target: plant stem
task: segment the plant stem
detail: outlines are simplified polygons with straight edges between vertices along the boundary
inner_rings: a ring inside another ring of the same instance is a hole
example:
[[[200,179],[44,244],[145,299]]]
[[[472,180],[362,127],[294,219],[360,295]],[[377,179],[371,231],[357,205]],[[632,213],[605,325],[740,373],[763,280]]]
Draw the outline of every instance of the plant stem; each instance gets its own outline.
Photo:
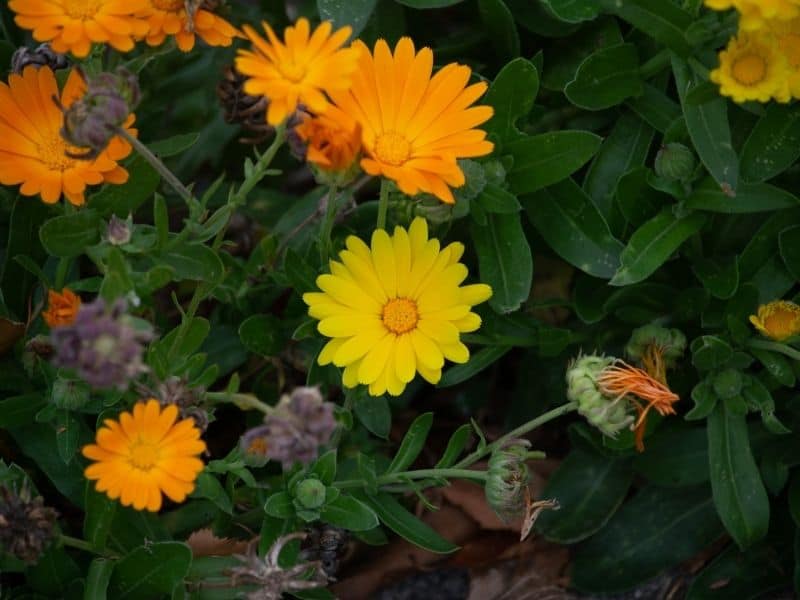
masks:
[[[749,342],[749,346],[753,348],[778,352],[794,360],[800,360],[800,351],[797,350],[785,344],[763,340],[754,339]]]
[[[640,76],[645,79],[647,79],[655,75],[670,65],[671,57],[671,51],[667,49],[663,49],[642,65],[639,70]]]
[[[275,136],[271,144],[255,164],[250,174],[245,179],[233,197],[231,202],[235,205],[244,203],[249,193],[264,177],[272,161],[280,147],[286,139],[286,124],[284,123],[275,127]]]
[[[204,395],[207,400],[218,402],[232,403],[242,410],[247,410],[254,409],[268,415],[274,412],[274,408],[262,402],[255,396],[251,394],[220,392],[209,392]]]
[[[62,257],[59,260],[57,267],[54,284],[54,289],[58,290],[62,290],[72,262],[71,258]]]
[[[376,229],[386,229],[386,221],[388,209],[389,187],[389,183],[386,178],[382,178],[381,183],[377,218]]]
[[[532,420],[527,422],[499,438],[482,449],[478,449],[454,465],[454,469],[462,469],[471,465],[496,449],[503,446],[506,442],[520,437],[546,423],[576,409],[578,404],[574,402],[569,402],[547,412]]]
[[[164,179],[181,197],[187,204],[191,204],[194,200],[194,196],[164,164],[161,160],[136,138],[129,133],[122,127],[118,127],[116,131],[118,135],[127,141]]]
[[[331,236],[336,213],[337,188],[335,184],[331,184],[327,196],[327,202],[325,216],[320,238],[320,245],[321,261],[322,265],[327,264],[331,247]]]
[[[467,479],[479,481],[485,481],[487,477],[487,472],[466,469],[451,468],[447,469],[424,469],[394,473],[378,477],[377,480],[378,485],[387,485],[401,483],[408,480],[425,479],[437,479],[452,478]],[[338,488],[351,488],[362,487],[366,485],[366,481],[361,479],[334,482],[334,486]]]
[[[115,558],[112,556],[95,548],[92,544],[85,540],[62,534],[61,534],[59,539],[62,545],[70,547],[101,556],[109,558]]]

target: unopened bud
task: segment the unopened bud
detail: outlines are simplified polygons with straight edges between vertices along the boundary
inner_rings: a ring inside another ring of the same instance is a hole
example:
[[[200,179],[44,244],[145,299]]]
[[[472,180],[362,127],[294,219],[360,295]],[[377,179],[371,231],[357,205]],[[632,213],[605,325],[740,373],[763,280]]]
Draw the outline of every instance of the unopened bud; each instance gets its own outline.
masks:
[[[486,498],[488,503],[501,519],[509,520],[522,513],[525,505],[525,491],[529,482],[529,471],[525,462],[530,444],[527,440],[512,440],[503,447],[495,450],[489,459],[485,489]]]
[[[313,478],[309,478],[298,483],[295,489],[295,498],[302,508],[311,510],[320,508],[325,503],[326,491],[326,487],[320,480]]]
[[[663,146],[657,154],[655,161],[655,171],[658,176],[669,180],[686,182],[691,179],[696,167],[696,160],[694,154],[689,148],[682,144],[678,143],[670,143]]]
[[[129,216],[127,220],[123,220],[113,214],[106,227],[105,238],[111,245],[118,246],[126,244],[131,240],[131,217]]]

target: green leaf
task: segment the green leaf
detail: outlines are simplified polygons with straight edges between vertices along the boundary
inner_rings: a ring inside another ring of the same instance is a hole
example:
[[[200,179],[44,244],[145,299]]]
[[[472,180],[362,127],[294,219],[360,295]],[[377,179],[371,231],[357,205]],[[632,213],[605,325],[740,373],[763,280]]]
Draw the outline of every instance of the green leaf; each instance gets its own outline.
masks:
[[[133,213],[147,201],[151,199],[160,181],[160,176],[142,157],[137,155],[125,166],[129,173],[129,180],[123,185],[108,185],[90,197],[88,206],[106,219],[113,214],[123,219]]]
[[[763,425],[771,434],[780,435],[791,433],[791,431],[782,424],[775,415],[775,402],[769,389],[756,377],[750,376],[745,376],[745,384],[742,390],[742,395],[746,402],[755,409],[760,411]]]
[[[86,584],[84,600],[106,600],[107,596],[107,590],[115,564],[115,562],[111,560],[103,558],[96,558],[91,563],[86,578]]]
[[[331,21],[336,29],[346,26],[352,27],[351,39],[357,37],[361,33],[375,8],[377,0],[316,0],[317,8],[321,20],[327,20]]]
[[[369,497],[365,496],[362,500],[376,513],[380,520],[390,529],[413,544],[434,553],[445,554],[454,552],[460,548],[446,540],[402,506],[394,497],[387,493],[380,493]]]
[[[780,255],[786,268],[795,280],[800,281],[800,226],[796,225],[785,229],[779,233],[778,238]]]
[[[372,509],[364,503],[350,496],[341,495],[334,501],[325,505],[321,510],[320,516],[322,520],[329,524],[352,531],[367,531],[373,529],[379,525],[378,517]]]
[[[454,5],[464,1],[462,0],[394,0],[397,2],[406,6],[417,9],[426,9],[441,8]]]
[[[733,355],[733,350],[729,344],[721,338],[716,336],[707,335],[699,337],[692,341],[690,348],[692,353],[692,363],[698,370],[710,370],[723,367]]]
[[[735,295],[739,285],[739,276],[738,261],[736,256],[726,258],[696,259],[692,267],[695,274],[712,296],[722,299],[728,299]]]
[[[514,157],[514,164],[507,178],[513,192],[520,194],[533,192],[563,180],[586,164],[597,153],[602,141],[600,137],[590,132],[565,130],[521,138],[508,143],[503,150]]]
[[[81,423],[78,419],[67,410],[62,409],[57,412],[55,422],[57,447],[59,455],[65,464],[70,463],[76,452],[79,444]]]
[[[177,281],[184,280],[192,280],[203,281],[214,284],[220,283],[224,277],[224,267],[222,262],[215,252],[209,247],[203,244],[191,243],[182,243],[171,247],[157,259],[170,267],[174,270],[173,280]]]
[[[773,377],[782,385],[790,388],[794,387],[796,379],[792,364],[786,356],[778,353],[760,349],[751,348],[749,351],[765,368],[769,374]]]
[[[689,421],[705,419],[714,409],[717,403],[718,398],[709,379],[704,379],[697,384],[692,390],[691,395],[695,405],[685,416],[684,418]]]
[[[464,382],[470,379],[499,360],[503,356],[511,350],[512,346],[498,345],[483,348],[477,352],[471,354],[470,358],[467,363],[452,366],[445,371],[438,385],[441,388],[450,387]]]
[[[7,237],[0,249],[0,267],[2,271],[0,291],[0,303],[4,303],[15,317],[21,320],[28,316],[28,304],[31,288],[36,282],[36,278],[32,275],[19,263],[9,259],[21,255],[29,256],[35,263],[45,262],[46,254],[38,234],[41,224],[51,213],[50,206],[30,198],[18,197],[13,206],[7,231]]]
[[[609,284],[619,286],[633,284],[644,280],[657,270],[690,236],[700,230],[706,219],[701,213],[692,213],[679,219],[675,216],[672,209],[667,207],[635,231],[620,256],[621,265]]]
[[[707,486],[674,489],[646,486],[617,512],[606,527],[580,547],[573,559],[572,584],[581,591],[596,593],[615,593],[625,591],[694,556],[723,533]]]
[[[558,19],[571,23],[577,23],[585,21],[590,21],[596,18],[599,13],[599,7],[596,0],[543,0],[544,3]]]
[[[677,87],[681,102],[688,132],[701,160],[721,188],[732,194],[737,190],[739,175],[739,160],[732,144],[730,128],[727,115],[727,101],[722,98],[696,106],[689,104],[686,100],[686,95],[699,83],[696,75],[692,73],[687,63],[674,57],[672,64]],[[665,5],[675,6],[670,3],[661,3]]]
[[[632,482],[633,474],[629,460],[612,460],[605,456],[575,449],[566,458],[552,475],[541,494],[541,498],[558,500],[560,510],[542,512],[536,522],[536,529],[549,540],[564,544],[571,544],[589,537],[605,525],[622,503]]]
[[[587,110],[601,110],[618,105],[628,98],[640,95],[643,91],[639,70],[638,52],[634,44],[622,44],[597,50],[580,65],[574,79],[565,88],[564,93],[572,104]]]
[[[286,492],[277,492],[269,497],[266,501],[264,506],[264,510],[267,515],[277,518],[288,519],[294,515],[295,511],[293,500],[290,494]]]
[[[471,424],[464,424],[457,429],[451,436],[449,440],[446,448],[442,456],[435,466],[436,469],[448,468],[455,464],[460,455],[461,455],[472,436],[473,428]]]
[[[486,28],[487,33],[496,53],[500,58],[509,59],[519,56],[520,52],[520,41],[512,13],[502,0],[478,0],[479,13]]]
[[[118,561],[113,572],[109,593],[115,600],[136,599],[171,594],[176,585],[180,583],[187,574],[192,560],[192,552],[186,544],[177,542],[158,542],[144,545],[136,549]]]
[[[710,471],[714,502],[718,513],[727,530],[739,546],[744,549],[765,536],[769,525],[770,510],[768,497],[750,448],[750,442],[745,416],[732,413],[723,403],[719,403],[708,419],[708,442]]]
[[[94,548],[100,551],[104,550],[118,504],[117,500],[111,500],[107,495],[95,491],[93,482],[87,480],[85,495],[85,514],[83,528],[84,538],[91,543]]]
[[[420,415],[414,419],[406,433],[397,452],[385,473],[390,474],[406,470],[417,458],[424,447],[433,422],[433,412],[428,412]]]
[[[478,256],[481,281],[491,286],[493,293],[489,301],[490,306],[497,312],[506,313],[516,310],[528,298],[532,284],[533,266],[531,251],[518,214],[488,214],[486,227],[471,221],[471,232]]]
[[[588,196],[570,177],[548,188],[522,198],[522,203],[530,220],[539,233],[556,253],[572,265],[593,276],[608,279],[616,273],[620,264],[620,255],[623,250],[623,244],[612,235],[606,221]]]
[[[194,498],[204,498],[209,500],[215,504],[220,510],[230,515],[233,515],[233,504],[231,499],[225,489],[216,477],[207,472],[203,472],[197,477],[195,489],[190,496]]]
[[[599,0],[599,5],[606,11],[616,15],[625,20],[682,56],[691,55],[692,49],[686,38],[685,33],[693,23],[693,17],[674,3],[661,0]]]
[[[647,439],[645,452],[636,455],[633,460],[634,471],[656,485],[667,487],[681,487],[692,486],[707,482],[710,478],[706,431],[704,427],[687,427],[659,430]]]
[[[6,398],[0,401],[0,428],[10,430],[33,423],[37,413],[48,404],[47,400],[42,394],[38,393],[30,393]]]
[[[488,213],[513,214],[519,212],[522,208],[516,196],[510,192],[502,188],[495,184],[487,183],[481,193],[473,201]]]
[[[67,589],[72,581],[81,576],[81,571],[76,563],[63,549],[52,545],[39,559],[37,563],[26,570],[26,582],[36,591],[52,597],[64,598]]]
[[[800,206],[800,200],[789,191],[765,183],[747,184],[741,183],[733,196],[721,189],[714,179],[709,177],[703,180],[693,191],[686,201],[687,208],[723,213],[751,213],[775,210]]]
[[[494,80],[482,102],[494,107],[494,116],[483,126],[489,135],[503,142],[508,141],[523,135],[516,127],[516,122],[530,112],[534,104],[539,88],[539,76],[535,66],[529,61],[523,58],[516,58],[504,66]]]
[[[180,154],[193,146],[200,139],[200,133],[194,133],[180,134],[166,139],[153,142],[148,144],[148,148],[155,154],[161,158],[165,158]]]
[[[337,470],[337,449],[333,449],[326,452],[316,460],[309,472],[316,474],[320,481],[326,485],[331,485],[335,479]]]
[[[392,417],[388,402],[384,396],[377,397],[373,397],[364,393],[360,393],[354,398],[353,408],[356,415],[361,423],[372,433],[380,438],[387,439],[391,426]]]
[[[627,103],[628,107],[652,127],[661,133],[665,133],[681,115],[681,107],[661,90],[651,84],[645,83],[643,87],[643,92],[639,97],[630,99]]]
[[[99,242],[101,220],[99,214],[93,210],[87,209],[72,214],[55,217],[45,222],[39,230],[39,236],[42,244],[49,254],[59,257],[71,257],[83,254],[86,248]]]
[[[253,315],[241,323],[238,331],[241,342],[248,351],[264,356],[275,356],[285,348],[285,340],[281,330],[281,322],[279,318],[273,315]]]
[[[759,120],[751,132],[741,151],[741,176],[746,181],[756,183],[768,180],[782,173],[794,164],[800,157],[800,106],[772,103],[766,106],[766,112]]]

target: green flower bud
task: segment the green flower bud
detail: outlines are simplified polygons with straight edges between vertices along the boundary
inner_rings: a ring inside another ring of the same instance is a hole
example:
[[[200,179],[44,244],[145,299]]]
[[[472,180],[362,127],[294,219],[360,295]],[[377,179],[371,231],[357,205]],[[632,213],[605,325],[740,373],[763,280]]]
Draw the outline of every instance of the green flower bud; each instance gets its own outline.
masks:
[[[603,371],[614,363],[615,358],[593,355],[584,355],[577,358],[568,369],[566,374],[567,388],[567,396],[569,400],[578,404],[577,412],[585,417],[589,423],[608,436],[615,437],[618,432],[629,427],[634,422],[635,418],[631,413],[630,403],[603,395],[598,386],[598,379]]]
[[[306,509],[315,509],[319,508],[325,503],[326,493],[326,486],[320,480],[313,478],[309,478],[298,483],[294,492],[295,498],[299,505]]]
[[[743,380],[741,372],[737,370],[728,368],[719,372],[713,377],[712,383],[714,391],[719,398],[724,400],[728,400],[739,395],[742,389],[743,384]]]
[[[687,182],[691,179],[694,173],[696,165],[696,160],[693,152],[683,144],[677,143],[670,143],[663,146],[658,153],[655,160],[655,171],[658,176],[668,180]]]
[[[676,361],[682,357],[685,351],[687,343],[686,337],[680,330],[666,328],[652,323],[638,328],[634,330],[625,348],[625,353],[630,359],[641,361],[646,351],[649,346],[656,346],[660,348],[666,366],[672,368]]]
[[[509,520],[521,514],[524,507],[525,491],[529,482],[529,471],[525,461],[530,443],[525,440],[513,440],[503,447],[495,450],[489,459],[485,492],[487,502],[501,519]]]

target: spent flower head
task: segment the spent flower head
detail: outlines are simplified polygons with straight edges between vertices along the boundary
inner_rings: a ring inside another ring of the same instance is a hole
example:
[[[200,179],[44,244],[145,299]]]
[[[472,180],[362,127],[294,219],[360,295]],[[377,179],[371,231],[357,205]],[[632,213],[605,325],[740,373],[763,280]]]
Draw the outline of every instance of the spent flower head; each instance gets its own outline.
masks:
[[[24,482],[19,492],[5,485],[0,488],[0,548],[28,564],[35,564],[54,538],[57,513],[55,509],[45,506],[42,496],[34,497],[28,484]]]
[[[50,289],[48,292],[48,304],[47,309],[42,312],[42,317],[47,324],[51,329],[68,325],[74,323],[82,303],[80,297],[71,290],[67,288],[63,288],[60,292]]]
[[[12,56],[11,65],[11,72],[17,74],[21,74],[26,66],[31,65],[37,67],[46,66],[54,71],[67,68],[71,65],[68,57],[64,54],[56,52],[47,44],[43,43],[33,49],[26,47],[21,47],[16,50]]]
[[[130,214],[126,220],[121,219],[114,214],[111,217],[106,227],[105,236],[106,241],[112,245],[117,246],[123,245],[129,243],[132,235],[132,217]]]
[[[488,503],[500,518],[507,521],[522,514],[525,508],[525,494],[530,478],[529,470],[526,464],[530,442],[522,439],[510,440],[510,441],[493,451],[488,462],[487,479],[485,485],[485,494]]]

